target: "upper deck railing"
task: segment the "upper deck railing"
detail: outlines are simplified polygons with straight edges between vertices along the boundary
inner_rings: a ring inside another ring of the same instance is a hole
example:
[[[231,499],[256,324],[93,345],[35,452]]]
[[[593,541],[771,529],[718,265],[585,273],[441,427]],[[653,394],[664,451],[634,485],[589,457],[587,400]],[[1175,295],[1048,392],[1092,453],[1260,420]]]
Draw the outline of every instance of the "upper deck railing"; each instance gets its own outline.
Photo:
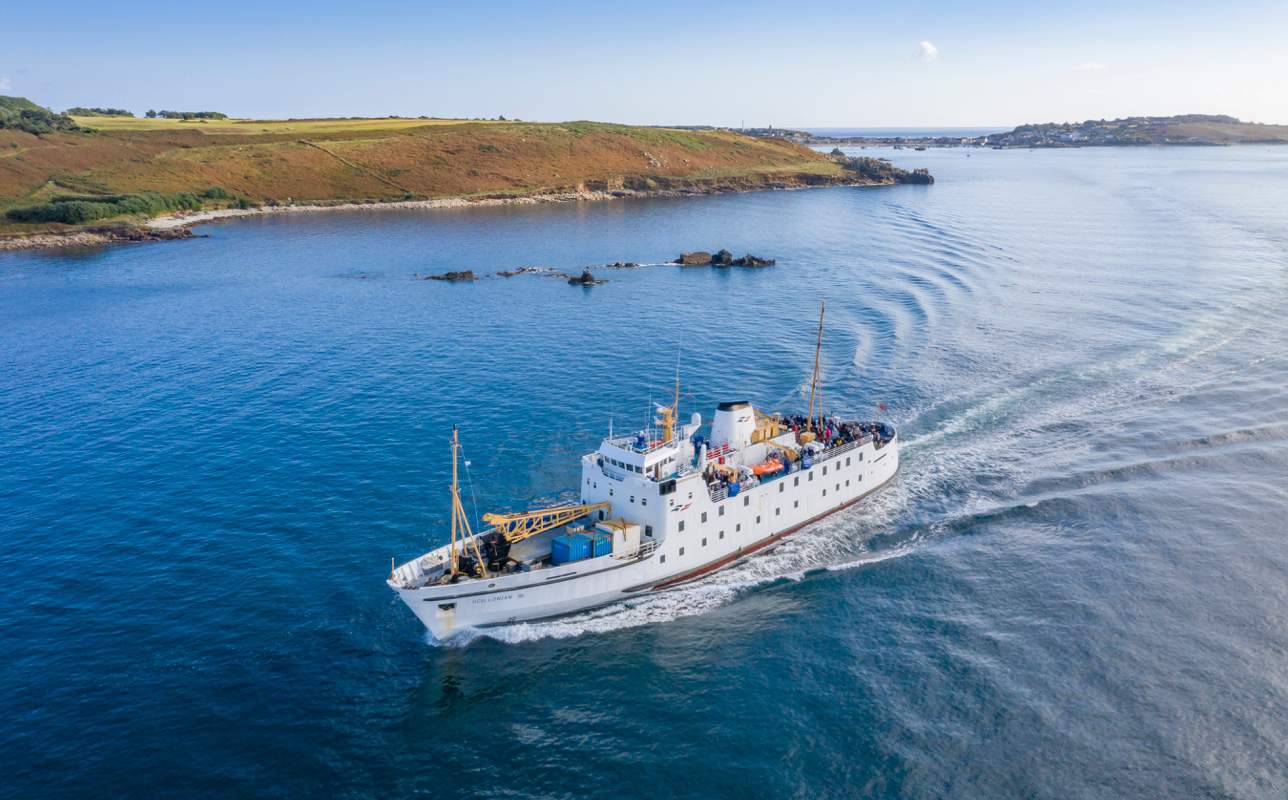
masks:
[[[639,444],[640,437],[636,435],[604,438],[603,442],[633,453],[648,454],[673,445],[676,441],[664,442],[660,439],[654,440],[645,440],[643,446]]]

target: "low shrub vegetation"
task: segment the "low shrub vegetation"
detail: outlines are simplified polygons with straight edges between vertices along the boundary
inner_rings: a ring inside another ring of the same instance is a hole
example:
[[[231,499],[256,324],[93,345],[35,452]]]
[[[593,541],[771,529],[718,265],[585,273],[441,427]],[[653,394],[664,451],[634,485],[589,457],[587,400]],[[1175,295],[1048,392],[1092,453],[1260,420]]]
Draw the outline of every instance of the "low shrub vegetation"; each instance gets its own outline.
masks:
[[[150,216],[182,210],[198,210],[202,208],[202,199],[194,193],[186,192],[168,194],[152,192],[133,194],[111,195],[62,195],[53,198],[48,202],[30,206],[10,209],[5,215],[10,221],[22,223],[47,223],[80,224],[125,215],[138,214]]]

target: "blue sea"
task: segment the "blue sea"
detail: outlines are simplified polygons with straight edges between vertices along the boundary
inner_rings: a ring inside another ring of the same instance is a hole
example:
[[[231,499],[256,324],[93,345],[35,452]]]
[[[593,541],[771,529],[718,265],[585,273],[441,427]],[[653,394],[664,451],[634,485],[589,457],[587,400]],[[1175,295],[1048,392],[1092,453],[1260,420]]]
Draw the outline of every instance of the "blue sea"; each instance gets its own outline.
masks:
[[[204,239],[0,257],[0,797],[987,798],[1284,798],[1288,788],[1288,148],[889,152],[903,166],[929,166],[937,184],[447,211],[355,211],[243,219],[200,226]],[[390,565],[442,543],[447,535],[451,426],[458,425],[470,465],[462,477],[469,512],[518,509],[574,496],[579,456],[609,430],[640,426],[681,365],[683,414],[746,397],[771,410],[804,408],[819,300],[827,300],[823,400],[834,413],[869,418],[883,402],[905,441],[901,475],[877,496],[794,535],[773,552],[689,586],[593,614],[435,643],[383,583]],[[769,270],[657,267],[683,250],[724,248],[778,259]],[[525,264],[570,271],[617,260],[651,266],[595,272],[610,282],[587,289],[542,276],[492,277]],[[486,277],[468,285],[426,281],[417,276],[466,268]]]
[[[1015,126],[1005,126],[976,127],[808,127],[795,129],[804,130],[815,135],[839,138],[861,137],[872,138],[936,138],[940,137],[959,138],[971,138],[1010,131]]]

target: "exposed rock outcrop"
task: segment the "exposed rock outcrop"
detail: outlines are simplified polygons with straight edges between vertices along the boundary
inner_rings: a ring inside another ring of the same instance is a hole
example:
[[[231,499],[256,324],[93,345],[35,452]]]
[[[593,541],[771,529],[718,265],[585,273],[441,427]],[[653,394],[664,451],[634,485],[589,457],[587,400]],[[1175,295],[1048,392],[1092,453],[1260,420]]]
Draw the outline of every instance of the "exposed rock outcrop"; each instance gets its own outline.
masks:
[[[597,280],[590,269],[588,268],[583,270],[580,276],[569,276],[567,280],[569,284],[575,285],[590,286],[606,283],[606,280]]]
[[[683,252],[675,263],[686,266],[691,266],[708,265],[712,263],[712,257],[711,253],[703,251]]]
[[[442,274],[427,276],[425,280],[434,280],[454,282],[468,282],[476,280],[475,273],[471,270],[465,270],[463,271],[450,271]]]
[[[775,259],[765,259],[749,254],[736,259],[728,249],[722,249],[714,255],[704,251],[683,252],[673,263],[685,266],[689,266],[748,267],[763,267],[775,265]]]

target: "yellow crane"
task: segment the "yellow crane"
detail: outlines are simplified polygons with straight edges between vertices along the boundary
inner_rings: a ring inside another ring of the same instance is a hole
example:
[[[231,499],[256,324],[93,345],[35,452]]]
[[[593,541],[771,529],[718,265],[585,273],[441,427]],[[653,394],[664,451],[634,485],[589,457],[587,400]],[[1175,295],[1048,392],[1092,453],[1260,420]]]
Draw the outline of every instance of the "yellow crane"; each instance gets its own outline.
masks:
[[[565,505],[510,514],[487,513],[483,515],[483,520],[494,527],[511,544],[515,543],[589,515],[599,510],[609,510],[611,506],[607,501],[593,504]]]

